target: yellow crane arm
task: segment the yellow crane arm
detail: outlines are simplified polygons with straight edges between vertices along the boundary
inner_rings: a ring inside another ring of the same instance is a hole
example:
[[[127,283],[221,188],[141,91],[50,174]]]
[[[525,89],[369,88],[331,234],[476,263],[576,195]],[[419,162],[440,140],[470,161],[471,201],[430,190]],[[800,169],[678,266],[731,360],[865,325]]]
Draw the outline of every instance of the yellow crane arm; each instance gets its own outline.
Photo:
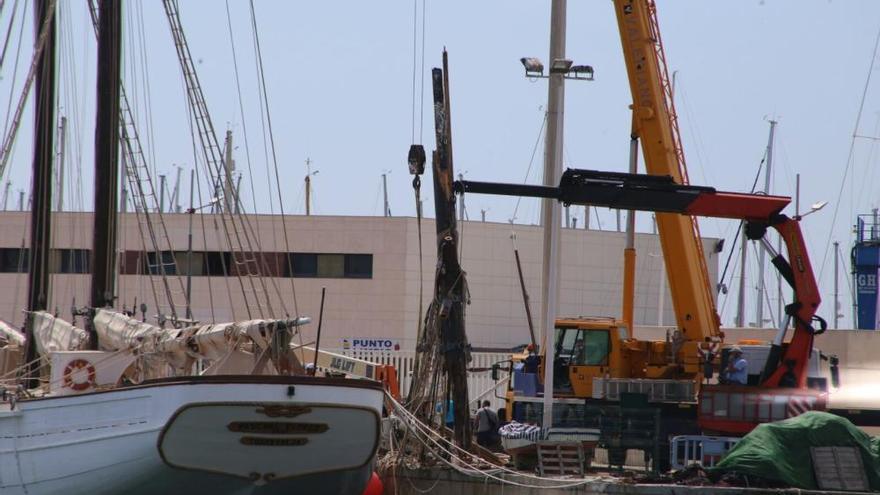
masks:
[[[672,95],[672,89],[667,70],[656,15],[654,0],[614,0],[614,4],[633,101],[633,131],[641,140],[646,169],[649,175],[669,175],[678,184],[688,184],[686,168]],[[702,341],[706,337],[718,337],[720,325],[701,242],[697,223],[694,217],[667,213],[657,213],[656,217],[677,324],[687,341]]]

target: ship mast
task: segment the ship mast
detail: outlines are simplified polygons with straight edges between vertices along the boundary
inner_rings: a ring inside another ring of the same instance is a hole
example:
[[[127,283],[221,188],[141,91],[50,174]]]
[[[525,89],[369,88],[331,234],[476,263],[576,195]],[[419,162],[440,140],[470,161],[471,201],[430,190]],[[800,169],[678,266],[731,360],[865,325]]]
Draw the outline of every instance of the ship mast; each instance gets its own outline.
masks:
[[[47,38],[39,57],[35,87],[35,130],[33,160],[31,225],[30,248],[28,262],[28,312],[45,310],[48,306],[50,278],[49,274],[50,224],[52,174],[54,155],[56,78],[55,62],[56,54],[56,39],[54,11],[55,3],[51,0],[39,0],[34,3],[35,11],[35,44],[39,44],[40,32],[45,29]],[[27,341],[25,355],[25,386],[29,388],[38,385],[36,345],[33,336],[32,316],[29,312],[26,323]]]
[[[97,101],[95,135],[95,169],[93,246],[91,260],[91,291],[90,308],[103,308],[113,305],[115,294],[118,172],[119,140],[121,29],[121,0],[98,0],[98,20]],[[97,338],[93,328],[90,324],[91,347],[97,348]]]

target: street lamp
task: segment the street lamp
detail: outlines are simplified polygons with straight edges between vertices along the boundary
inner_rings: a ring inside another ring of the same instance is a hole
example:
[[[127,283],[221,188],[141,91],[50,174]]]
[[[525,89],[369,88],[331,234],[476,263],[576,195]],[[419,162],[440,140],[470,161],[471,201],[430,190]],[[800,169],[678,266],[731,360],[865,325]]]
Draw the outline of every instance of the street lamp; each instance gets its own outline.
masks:
[[[820,210],[825,207],[828,203],[828,201],[822,201],[815,203],[811,206],[810,210],[805,213],[801,215],[797,215],[793,218],[798,221],[800,220],[808,215],[812,214]]]
[[[594,80],[594,69],[588,65],[573,65],[573,61],[566,59],[555,59],[551,64],[549,74],[563,74],[564,79],[587,80]],[[549,78],[549,75],[544,75],[544,65],[540,59],[536,57],[524,57],[520,59],[525,71],[526,78]]]

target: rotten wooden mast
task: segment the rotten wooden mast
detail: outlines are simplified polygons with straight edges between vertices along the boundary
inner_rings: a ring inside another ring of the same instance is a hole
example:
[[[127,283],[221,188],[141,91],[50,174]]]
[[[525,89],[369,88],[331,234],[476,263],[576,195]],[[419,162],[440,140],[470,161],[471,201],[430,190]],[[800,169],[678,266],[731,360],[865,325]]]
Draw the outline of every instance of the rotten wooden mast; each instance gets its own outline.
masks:
[[[458,254],[459,239],[456,221],[456,203],[453,189],[454,175],[452,152],[447,52],[443,51],[443,69],[433,68],[432,76],[435,122],[436,146],[432,162],[438,257],[438,268],[436,277],[433,310],[438,312],[440,327],[440,342],[447,382],[447,387],[454,405],[454,440],[461,448],[470,449],[472,436],[467,381],[467,364],[470,358],[469,347],[465,331],[464,310],[467,294],[465,275],[459,263]]]

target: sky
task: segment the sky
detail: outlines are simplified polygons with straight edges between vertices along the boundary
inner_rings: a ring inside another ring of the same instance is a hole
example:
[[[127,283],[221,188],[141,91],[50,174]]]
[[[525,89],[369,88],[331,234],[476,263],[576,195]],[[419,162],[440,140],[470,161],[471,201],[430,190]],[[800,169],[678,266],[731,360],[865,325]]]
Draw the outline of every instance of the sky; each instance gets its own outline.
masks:
[[[453,142],[456,171],[474,180],[538,183],[542,166],[542,129],[547,81],[526,79],[518,58],[533,55],[548,60],[550,0],[473,0],[360,2],[327,0],[319,2],[254,0],[253,5],[263,64],[268,112],[262,103],[249,1],[180,0],[180,16],[217,133],[232,130],[244,204],[261,212],[279,212],[275,162],[285,213],[304,213],[304,176],[314,172],[312,213],[332,215],[382,215],[381,174],[387,173],[390,208],[393,216],[413,216],[415,207],[405,156],[413,141],[434,149],[429,69],[440,65],[443,47],[449,51]],[[880,206],[880,173],[876,173],[875,140],[852,136],[880,136],[880,64],[869,72],[880,25],[880,3],[872,0],[742,0],[734,1],[658,1],[659,22],[670,71],[675,73],[676,98],[691,183],[735,191],[749,191],[765,152],[770,118],[778,121],[771,186],[772,194],[794,195],[796,173],[801,175],[801,210],[821,200],[830,204],[801,223],[825,301],[818,314],[833,320],[833,241],[841,242],[841,327],[852,327],[849,262],[854,216]],[[567,57],[595,68],[595,81],[571,81],[566,86],[564,166],[626,172],[630,130],[629,89],[611,1],[575,0],[568,5]],[[160,2],[125,1],[124,78],[151,165],[174,186],[177,165],[182,167],[181,203],[187,207],[190,171],[195,161],[183,83],[168,24]],[[68,208],[91,209],[95,47],[85,2],[59,1],[59,104],[69,123],[64,192]],[[0,105],[6,129],[31,57],[31,18],[22,19],[23,0],[19,1],[8,52],[0,69]],[[539,207],[536,201],[467,196],[468,217],[498,222],[538,223]],[[27,111],[4,180],[11,181],[9,207],[17,205],[18,190],[30,190],[31,119]],[[727,238],[726,253],[731,251],[736,222],[703,219],[702,234]],[[733,322],[737,283],[728,272],[729,296],[719,296],[723,323]],[[593,214],[592,227],[615,229],[615,214],[601,209]],[[13,12],[12,2],[5,2],[0,21],[4,34]],[[423,185],[427,216],[432,216],[430,177]],[[748,299],[754,300],[755,266],[747,271]],[[639,231],[651,231],[649,215],[639,215]],[[203,205],[211,195],[203,189],[196,201]],[[270,118],[276,160],[266,124]],[[582,227],[583,210],[573,212]]]

